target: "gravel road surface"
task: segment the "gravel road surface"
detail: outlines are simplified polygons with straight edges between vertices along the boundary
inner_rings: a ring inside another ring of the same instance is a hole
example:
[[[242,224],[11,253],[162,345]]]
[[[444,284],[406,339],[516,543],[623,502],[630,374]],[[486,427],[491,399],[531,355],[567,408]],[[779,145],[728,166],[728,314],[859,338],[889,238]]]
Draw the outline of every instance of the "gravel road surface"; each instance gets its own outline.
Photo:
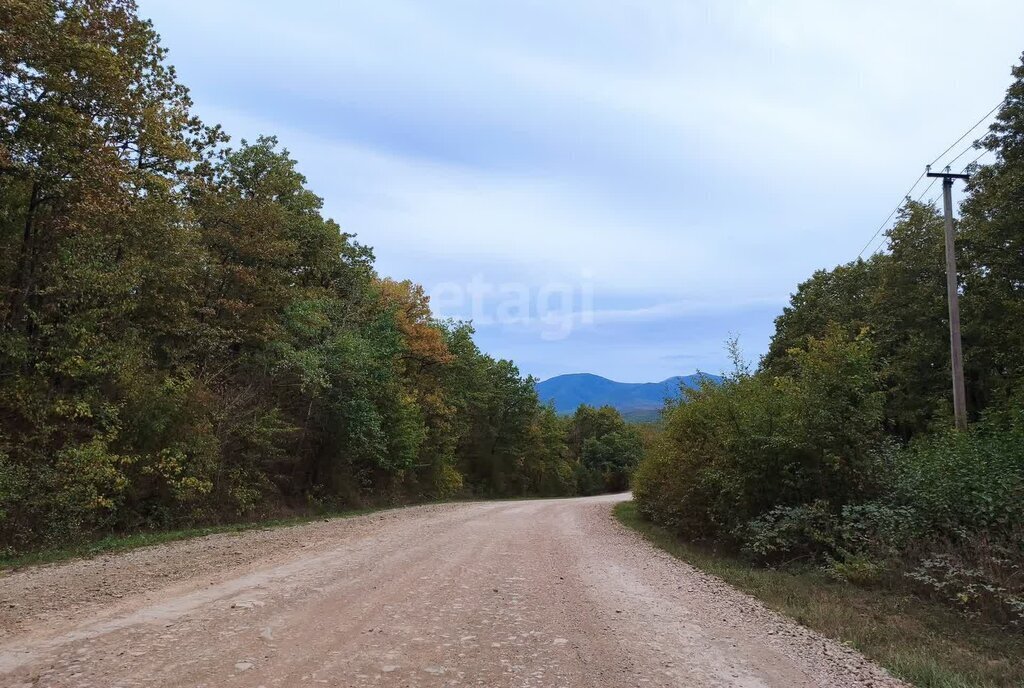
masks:
[[[416,507],[279,529],[217,535],[74,562],[22,570],[0,576],[0,686],[127,686],[250,687],[337,686],[635,687],[644,686],[890,686],[903,685],[852,650],[774,614],[749,597],[651,547],[611,518],[612,505],[626,496],[573,499],[475,503]]]

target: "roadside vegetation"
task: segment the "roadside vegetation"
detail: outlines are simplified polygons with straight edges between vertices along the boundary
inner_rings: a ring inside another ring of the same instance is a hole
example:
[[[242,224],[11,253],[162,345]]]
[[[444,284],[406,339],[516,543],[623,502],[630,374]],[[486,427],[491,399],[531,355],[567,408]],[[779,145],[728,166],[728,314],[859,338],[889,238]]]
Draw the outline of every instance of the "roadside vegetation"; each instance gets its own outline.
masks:
[[[893,608],[910,623],[939,603],[968,621],[949,633],[972,646],[996,637],[981,628],[998,627],[1009,639],[992,647],[1016,650],[1014,669],[981,671],[985,652],[975,661],[936,640],[922,657],[947,668],[929,680],[925,666],[901,671],[923,685],[1019,685],[1021,661],[1019,639],[1024,632],[1024,107],[1024,63],[1020,64],[995,122],[979,145],[994,154],[994,162],[974,169],[957,227],[968,399],[973,418],[968,432],[951,431],[949,340],[944,279],[943,220],[936,206],[907,200],[888,236],[888,251],[816,274],[799,287],[777,322],[770,350],[756,368],[746,364],[733,342],[734,371],[719,385],[705,384],[665,411],[661,431],[651,444],[632,481],[638,514],[683,542],[710,546],[728,557],[699,560],[750,580],[746,588],[793,611],[811,604],[840,607],[858,600],[905,601]],[[810,623],[840,637],[850,637],[892,667],[899,667],[902,621],[887,616],[878,629],[879,648],[838,616],[838,624],[822,618]],[[962,656],[965,680],[952,679]],[[1018,681],[995,681],[1000,671]]]
[[[652,523],[638,513],[635,502],[617,504],[616,517],[660,548],[702,570],[712,574],[764,602],[768,606],[825,635],[846,642],[899,677],[915,685],[930,688],[1016,688],[1024,683],[1024,636],[1007,632],[1002,627],[976,619],[967,619],[944,604],[922,599],[911,591],[879,586],[853,586],[812,565],[777,567],[760,566],[732,551],[709,542],[695,543],[683,539],[669,529]]]
[[[230,146],[223,130],[198,120],[152,25],[138,17],[132,0],[25,0],[0,6],[0,326],[0,557],[69,546],[115,534],[170,530],[377,505],[477,496],[570,495],[625,487],[628,463],[640,455],[636,438],[614,411],[586,409],[567,420],[539,403],[534,384],[512,364],[479,351],[469,323],[436,320],[421,286],[378,276],[372,251],[328,217],[286,150],[271,136]]]

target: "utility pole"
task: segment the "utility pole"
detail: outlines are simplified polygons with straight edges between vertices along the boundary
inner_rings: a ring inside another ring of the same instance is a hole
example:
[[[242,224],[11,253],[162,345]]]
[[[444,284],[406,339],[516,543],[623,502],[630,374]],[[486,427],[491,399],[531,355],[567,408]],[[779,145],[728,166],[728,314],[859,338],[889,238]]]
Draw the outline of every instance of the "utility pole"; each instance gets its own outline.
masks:
[[[945,243],[946,275],[948,302],[953,391],[953,399],[956,429],[961,431],[967,429],[967,416],[963,367],[958,296],[958,285],[956,261],[952,203],[952,188],[954,179],[968,180],[969,176],[965,174],[953,174],[947,166],[942,173],[933,173],[927,168],[927,176],[943,179],[943,191],[945,226]]]

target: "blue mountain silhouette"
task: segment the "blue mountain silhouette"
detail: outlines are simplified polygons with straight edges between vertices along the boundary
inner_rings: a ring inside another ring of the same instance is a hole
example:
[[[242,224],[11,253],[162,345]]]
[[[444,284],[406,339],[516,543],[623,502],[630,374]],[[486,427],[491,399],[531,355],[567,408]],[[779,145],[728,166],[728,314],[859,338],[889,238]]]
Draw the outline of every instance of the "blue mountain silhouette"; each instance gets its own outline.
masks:
[[[580,404],[599,406],[610,405],[627,417],[652,417],[663,407],[666,399],[681,397],[681,387],[695,388],[703,377],[717,383],[721,381],[721,377],[705,373],[683,376],[675,376],[659,382],[643,383],[629,383],[617,382],[594,374],[580,373],[560,375],[537,383],[536,388],[541,401],[545,403],[552,401],[558,414],[573,413]]]

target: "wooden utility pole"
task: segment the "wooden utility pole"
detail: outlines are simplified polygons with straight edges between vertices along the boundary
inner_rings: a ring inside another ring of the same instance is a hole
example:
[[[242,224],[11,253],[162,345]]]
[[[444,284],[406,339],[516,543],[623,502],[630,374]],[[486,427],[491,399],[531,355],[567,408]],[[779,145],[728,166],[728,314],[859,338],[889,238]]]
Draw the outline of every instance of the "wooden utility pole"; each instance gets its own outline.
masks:
[[[953,400],[956,429],[967,430],[967,417],[958,298],[958,285],[956,261],[952,203],[952,187],[954,179],[968,180],[968,174],[952,174],[948,166],[942,173],[927,172],[927,177],[942,178],[945,222],[945,243],[946,275],[948,302],[953,391]]]

